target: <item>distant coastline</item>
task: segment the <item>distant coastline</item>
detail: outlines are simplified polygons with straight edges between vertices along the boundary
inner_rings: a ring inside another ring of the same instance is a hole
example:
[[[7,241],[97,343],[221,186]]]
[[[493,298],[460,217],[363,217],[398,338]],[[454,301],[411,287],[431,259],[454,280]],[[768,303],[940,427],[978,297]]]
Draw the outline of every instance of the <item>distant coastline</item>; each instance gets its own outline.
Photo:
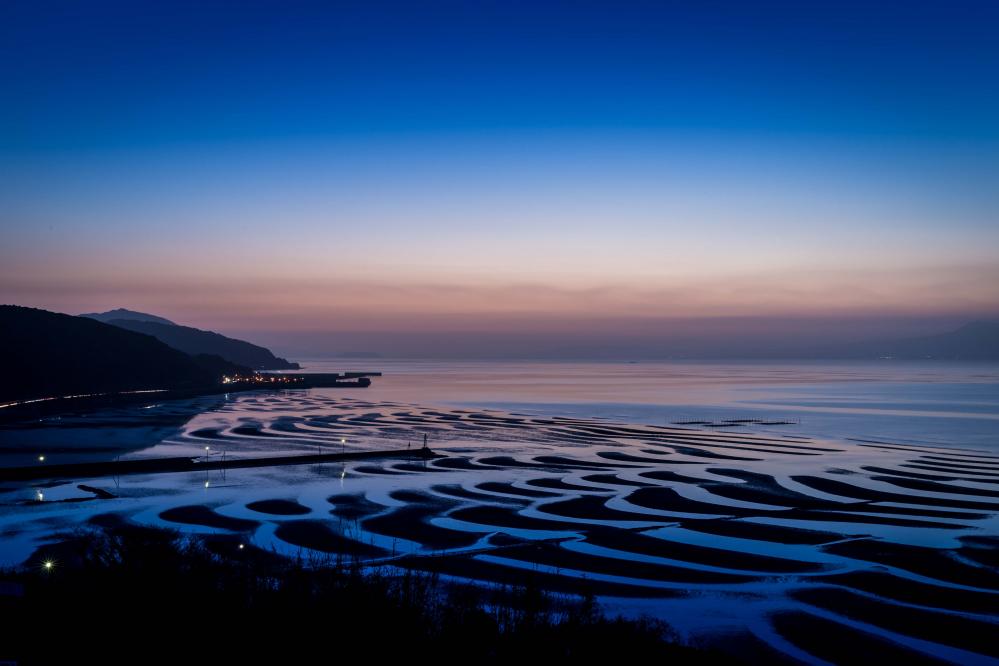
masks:
[[[0,424],[38,419],[52,416],[68,411],[88,411],[111,407],[120,407],[145,403],[151,399],[162,400],[178,400],[204,396],[253,391],[270,391],[290,389],[331,388],[368,388],[371,383],[370,377],[381,376],[381,372],[367,372],[278,374],[226,381],[200,387],[165,389],[144,389],[69,395],[11,401],[0,405]]]

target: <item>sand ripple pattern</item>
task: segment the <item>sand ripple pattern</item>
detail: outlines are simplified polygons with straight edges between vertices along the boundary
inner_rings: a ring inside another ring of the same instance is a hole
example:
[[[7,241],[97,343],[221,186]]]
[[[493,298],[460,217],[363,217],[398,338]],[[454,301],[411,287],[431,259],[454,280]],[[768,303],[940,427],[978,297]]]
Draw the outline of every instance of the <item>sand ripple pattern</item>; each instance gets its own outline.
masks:
[[[878,657],[963,663],[992,662],[999,654],[999,456],[985,452],[872,442],[825,442],[782,433],[633,425],[597,420],[527,416],[489,410],[447,409],[302,395],[245,398],[224,424],[192,424],[177,443],[231,445],[235,455],[257,455],[277,448],[312,451],[316,446],[385,448],[419,446],[425,433],[441,458],[431,461],[404,460],[344,465],[321,510],[283,497],[245,510],[255,521],[234,528],[262,538],[266,534],[288,545],[360,557],[375,564],[439,572],[443,575],[503,585],[531,580],[555,591],[597,594],[612,607],[652,611],[691,633],[726,631],[733,643],[763,659],[842,662],[859,650]]]

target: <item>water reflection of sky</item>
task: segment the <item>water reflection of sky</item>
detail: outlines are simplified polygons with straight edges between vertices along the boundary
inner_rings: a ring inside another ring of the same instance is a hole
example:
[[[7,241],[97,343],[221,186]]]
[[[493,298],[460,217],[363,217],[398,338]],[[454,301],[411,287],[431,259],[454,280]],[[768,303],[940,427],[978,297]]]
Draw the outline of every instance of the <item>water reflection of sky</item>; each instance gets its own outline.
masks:
[[[832,574],[878,576],[905,591],[918,584],[952,593],[960,587],[987,588],[986,569],[975,564],[975,549],[990,549],[999,528],[994,496],[996,457],[951,449],[897,447],[902,442],[994,445],[996,381],[962,378],[961,369],[936,368],[931,379],[858,369],[712,368],[533,364],[485,366],[416,364],[381,378],[367,391],[326,389],[252,392],[64,417],[0,432],[3,465],[45,447],[47,464],[87,459],[182,456],[241,457],[420,447],[423,432],[443,458],[423,462],[396,455],[386,460],[0,483],[0,565],[13,565],[112,512],[129,523],[225,539],[286,554],[329,551],[324,534],[374,550],[372,564],[393,568],[415,566],[395,558],[405,554],[452,558],[472,580],[490,581],[495,572],[534,572],[606,586],[631,586],[629,595],[600,594],[611,612],[652,613],[694,638],[745,626],[778,650],[788,648],[770,625],[769,615],[802,608],[795,594],[826,585]],[[800,415],[800,425],[655,429],[677,418],[725,419]],[[969,652],[864,625],[863,629],[942,658],[967,662]],[[259,505],[263,500],[294,505],[295,514],[275,513]],[[353,517],[340,511],[352,500],[374,508]],[[843,441],[852,437],[885,439],[890,446]],[[88,486],[108,491],[114,499],[97,499]],[[940,551],[953,551],[956,557],[939,567]],[[651,600],[662,592],[678,598]]]
[[[371,394],[387,399],[438,401],[450,404],[480,405],[533,414],[561,414],[660,424],[679,419],[725,420],[734,418],[801,419],[800,425],[779,430],[826,438],[881,438],[959,446],[999,447],[999,365],[938,362],[695,363],[691,362],[627,364],[613,363],[468,362],[388,361],[383,364],[387,374],[372,387]],[[328,362],[314,362],[315,367],[328,367]]]

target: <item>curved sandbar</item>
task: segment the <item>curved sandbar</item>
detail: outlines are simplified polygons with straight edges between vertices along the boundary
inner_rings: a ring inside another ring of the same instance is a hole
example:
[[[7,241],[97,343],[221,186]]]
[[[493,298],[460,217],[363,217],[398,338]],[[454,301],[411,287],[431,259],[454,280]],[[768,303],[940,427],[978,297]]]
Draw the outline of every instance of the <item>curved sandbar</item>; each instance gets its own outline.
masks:
[[[384,450],[255,458],[201,461],[196,458],[182,457],[54,465],[38,465],[6,468],[0,469],[0,481],[13,481],[55,478],[60,477],[64,478],[114,476],[133,474],[180,472],[311,464],[330,462],[387,458],[410,458],[427,459],[443,457],[425,448],[412,450]]]

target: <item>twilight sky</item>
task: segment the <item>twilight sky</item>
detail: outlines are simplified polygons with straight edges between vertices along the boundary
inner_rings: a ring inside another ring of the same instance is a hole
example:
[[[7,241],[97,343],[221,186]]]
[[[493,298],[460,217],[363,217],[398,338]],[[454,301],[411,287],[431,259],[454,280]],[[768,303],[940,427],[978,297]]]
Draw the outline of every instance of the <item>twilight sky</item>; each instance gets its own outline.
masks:
[[[811,342],[936,331],[970,319],[999,315],[999,2],[598,2],[57,3],[13,0],[0,6],[0,300],[72,313],[126,307],[253,339],[299,355],[365,349],[401,354],[550,355],[615,350],[654,355],[681,341],[793,337]]]

